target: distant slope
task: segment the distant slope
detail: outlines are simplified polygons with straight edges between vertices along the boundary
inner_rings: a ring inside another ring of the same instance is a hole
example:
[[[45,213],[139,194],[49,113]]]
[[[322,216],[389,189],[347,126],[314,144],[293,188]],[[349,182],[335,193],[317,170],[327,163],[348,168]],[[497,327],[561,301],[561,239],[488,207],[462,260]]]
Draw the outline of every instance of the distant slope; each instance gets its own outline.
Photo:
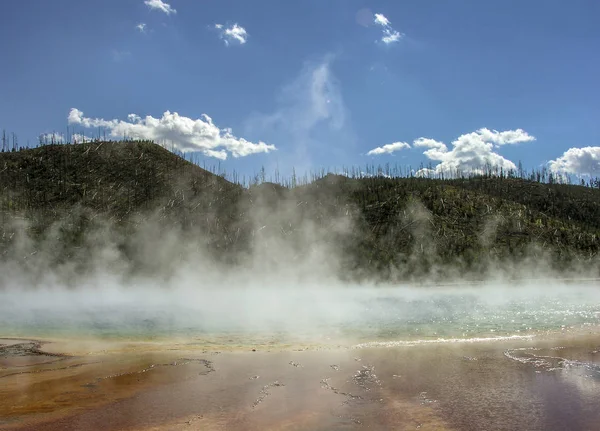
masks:
[[[63,263],[76,258],[81,265],[92,255],[81,250],[91,247],[88,233],[102,228],[117,232],[112,238],[123,257],[137,263],[134,268],[144,267],[139,241],[130,240],[135,232],[152,221],[157,233],[148,235],[160,242],[169,231],[175,231],[190,244],[200,242],[217,261],[234,263],[249,255],[256,256],[262,246],[263,259],[292,261],[308,254],[317,243],[336,255],[336,270],[347,278],[373,277],[384,280],[417,277],[445,277],[452,271],[482,274],[496,263],[521,262],[528,257],[547,256],[556,268],[565,268],[574,262],[593,264],[597,270],[597,257],[600,250],[600,190],[579,186],[541,183],[514,178],[488,177],[448,180],[416,178],[349,178],[337,175],[328,175],[313,182],[292,188],[270,183],[244,188],[207,171],[150,142],[96,142],[77,145],[52,145],[10,153],[0,153],[0,247],[5,258],[20,259],[43,248],[50,258]],[[19,241],[20,221],[25,221],[31,242]],[[285,254],[275,247],[283,243],[287,244]]]
[[[428,273],[441,263],[454,264],[456,268],[477,270],[479,265],[494,260],[516,260],[549,254],[556,268],[565,268],[576,259],[596,259],[600,248],[600,190],[577,186],[536,183],[519,179],[497,178],[474,178],[463,180],[434,180],[419,178],[374,178],[350,179],[338,177],[334,182],[331,177],[307,186],[306,193],[314,195],[314,188],[320,190],[320,194],[334,196],[337,208],[344,201],[358,208],[358,222],[351,241],[353,247],[362,249],[356,255],[360,267],[373,266],[384,272],[392,268],[400,268],[403,273]]]
[[[123,217],[133,211],[154,207],[170,197],[175,199],[180,191],[193,194],[210,190],[231,192],[235,190],[239,192],[241,188],[179,157],[160,146],[150,142],[100,142],[75,145],[50,145],[16,152],[0,153],[0,181],[5,205],[9,204],[13,210],[37,209],[43,211],[68,207],[74,204],[80,204],[95,210],[108,212],[118,217]]]
[[[154,237],[157,241],[172,228],[201,230],[206,233],[206,239],[215,249],[227,251],[228,245],[222,231],[237,223],[240,212],[235,209],[245,189],[203,169],[151,142],[94,142],[77,145],[51,145],[14,152],[0,153],[0,247],[4,248],[4,255],[16,254],[6,251],[23,246],[14,235],[22,224],[14,223],[15,219],[27,222],[27,235],[35,241],[27,247],[37,253],[36,241],[51,249],[52,258],[63,263],[78,256],[79,260],[85,260],[87,255],[80,250],[106,238],[86,239],[86,233],[103,229],[108,225],[113,234],[110,240],[117,241],[120,251],[133,260],[137,252],[127,240],[128,236],[151,218],[157,228]]]

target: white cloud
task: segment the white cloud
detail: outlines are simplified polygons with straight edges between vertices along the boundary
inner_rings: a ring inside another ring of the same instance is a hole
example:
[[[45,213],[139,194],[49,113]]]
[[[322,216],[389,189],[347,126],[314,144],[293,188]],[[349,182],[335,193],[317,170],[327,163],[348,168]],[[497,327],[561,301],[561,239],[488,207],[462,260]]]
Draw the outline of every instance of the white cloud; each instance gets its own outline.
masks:
[[[276,111],[270,114],[260,114],[252,116],[249,125],[251,129],[283,129],[290,135],[297,136],[304,140],[316,127],[321,125],[333,130],[339,130],[344,126],[346,119],[346,110],[338,82],[332,74],[330,57],[319,63],[306,65],[300,76],[290,84],[284,87],[280,95],[280,105]]]
[[[90,124],[91,120],[83,117],[83,112],[73,107],[70,111],[67,119],[69,124],[82,124],[84,128],[85,127],[94,127]],[[84,121],[85,119],[85,125],[84,123],[83,125]]]
[[[533,141],[536,139],[523,130],[521,129],[512,130],[501,132],[495,130],[491,131],[486,128],[480,128],[476,133],[482,136],[485,141],[493,143],[499,145],[514,144]]]
[[[277,103],[270,113],[253,113],[245,123],[245,132],[254,136],[268,136],[272,141],[284,144],[289,151],[278,154],[278,169],[291,169],[293,165],[297,170],[310,169],[327,157],[335,158],[342,165],[356,147],[356,136],[348,119],[348,113],[342,94],[341,87],[332,69],[334,56],[328,55],[318,61],[306,63],[298,76],[280,90],[277,96]]]
[[[385,43],[386,44],[390,44],[396,42],[397,42],[401,39],[401,35],[398,31],[391,29],[384,29],[383,31],[383,35],[381,39],[381,41]]]
[[[219,31],[221,39],[223,39],[226,46],[228,46],[232,41],[241,45],[246,43],[249,35],[246,30],[242,27],[236,23],[227,27],[222,24],[215,24],[215,28]]]
[[[146,29],[146,24],[144,23],[140,23],[136,25],[136,29],[142,33],[145,33]]]
[[[600,147],[589,147],[577,148],[571,148],[564,152],[562,156],[549,162],[549,166],[551,170],[558,173],[562,173],[578,175],[595,176],[600,175]]]
[[[160,119],[149,116],[142,118],[135,114],[129,114],[128,121],[116,120],[108,120],[85,117],[82,111],[72,108],[68,116],[68,124],[75,124],[87,128],[105,128],[109,137],[119,139],[126,137],[130,139],[146,139],[158,142],[169,142],[178,150],[184,152],[198,151],[208,156],[225,160],[229,154],[236,158],[258,153],[265,153],[276,150],[275,145],[269,145],[263,142],[254,143],[235,136],[230,128],[220,129],[215,125],[210,117],[204,114],[198,119],[193,119],[166,111]]]
[[[409,144],[405,142],[396,142],[391,144],[387,144],[381,147],[377,147],[369,151],[366,155],[372,155],[391,154],[395,152],[403,149],[407,149],[411,148]]]
[[[168,15],[177,13],[176,12],[176,10],[170,6],[171,5],[161,0],[145,0],[144,2],[149,8],[154,10],[155,9],[163,12]]]
[[[131,113],[133,114],[128,114],[128,116],[127,117],[130,122],[137,123],[141,122],[141,118],[139,115],[135,114]]]
[[[390,21],[382,14],[376,14],[378,13],[374,14],[374,22],[379,25],[386,27],[389,27],[390,25]]]
[[[413,141],[413,146],[416,147],[434,148],[441,149],[443,148],[446,149],[446,145],[444,143],[434,140],[435,139],[425,138],[421,137]]]
[[[45,133],[40,135],[40,140],[45,144],[49,144],[54,143],[58,144],[63,143],[66,141],[64,137],[64,135],[54,132],[50,133]]]
[[[76,133],[74,134],[73,134],[71,138],[71,142],[75,144],[82,143],[90,142],[94,141],[95,138],[90,137],[83,134]]]
[[[65,135],[54,132],[50,133],[45,133],[40,135],[40,139],[43,144],[51,144],[53,143],[58,144],[62,144],[67,142],[76,143],[89,142],[95,139],[78,133],[74,133],[67,138],[65,138]]]
[[[388,18],[381,14],[375,13],[373,19],[374,23],[382,27],[382,34],[381,41],[387,45],[398,42],[402,37],[403,35],[399,32],[392,28],[391,24]]]
[[[467,173],[472,172],[480,172],[489,167],[496,167],[506,169],[516,169],[515,164],[494,151],[494,148],[507,144],[513,144],[532,141],[536,139],[521,129],[511,130],[500,132],[483,128],[473,132],[459,136],[452,144],[451,151],[444,143],[428,138],[419,138],[413,142],[414,147],[429,148],[423,153],[429,160],[441,162],[432,170],[427,169],[419,171],[420,175],[427,172],[440,173],[454,173],[458,171]]]

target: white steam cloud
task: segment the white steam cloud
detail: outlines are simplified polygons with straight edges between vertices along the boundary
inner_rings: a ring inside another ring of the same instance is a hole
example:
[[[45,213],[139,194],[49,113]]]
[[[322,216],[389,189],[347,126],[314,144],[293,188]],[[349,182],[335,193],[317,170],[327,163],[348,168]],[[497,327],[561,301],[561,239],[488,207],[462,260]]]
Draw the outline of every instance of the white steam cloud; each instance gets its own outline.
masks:
[[[229,154],[237,158],[259,153],[266,153],[276,150],[276,146],[260,142],[254,143],[242,138],[236,137],[230,128],[221,129],[215,125],[210,116],[203,114],[198,120],[182,116],[175,112],[166,111],[160,119],[149,116],[142,118],[135,114],[130,114],[127,121],[85,117],[82,111],[72,108],[68,116],[68,122],[72,125],[79,125],[85,128],[106,128],[112,138],[146,139],[161,142],[168,141],[178,150],[184,152],[200,151],[207,156],[225,160]]]
[[[345,104],[340,83],[332,70],[333,56],[328,55],[319,62],[307,62],[298,76],[282,88],[277,97],[278,102],[274,110],[268,113],[254,113],[245,121],[245,133],[263,136],[271,136],[276,142],[285,142],[291,150],[290,161],[279,159],[279,167],[285,166],[308,170],[314,167],[316,157],[330,151],[340,161],[357,139],[348,120],[348,110]]]

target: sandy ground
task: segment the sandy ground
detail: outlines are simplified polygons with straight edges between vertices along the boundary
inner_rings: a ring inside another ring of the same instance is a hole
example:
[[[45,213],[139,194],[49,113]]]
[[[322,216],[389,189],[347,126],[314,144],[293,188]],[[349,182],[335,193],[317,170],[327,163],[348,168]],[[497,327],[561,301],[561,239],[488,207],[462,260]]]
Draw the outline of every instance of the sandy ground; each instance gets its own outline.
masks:
[[[600,423],[600,333],[590,330],[525,340],[348,349],[279,350],[275,348],[238,351],[217,351],[199,343],[144,343],[44,340],[0,339],[0,430],[245,430],[355,430],[599,430]]]

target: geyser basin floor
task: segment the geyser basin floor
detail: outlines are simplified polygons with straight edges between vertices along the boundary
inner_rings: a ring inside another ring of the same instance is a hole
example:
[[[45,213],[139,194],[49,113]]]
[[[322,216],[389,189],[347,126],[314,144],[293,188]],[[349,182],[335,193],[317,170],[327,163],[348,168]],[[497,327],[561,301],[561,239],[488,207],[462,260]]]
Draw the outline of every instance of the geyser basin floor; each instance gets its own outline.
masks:
[[[440,430],[529,430],[600,429],[600,332],[596,326],[584,330],[520,339],[488,342],[403,345],[390,347],[305,350],[260,349],[217,353],[196,344],[125,343],[61,342],[35,345],[35,340],[5,340],[0,355],[5,361],[0,370],[0,430],[257,430],[270,429],[303,430],[359,429]],[[36,359],[31,363],[9,363],[12,357]],[[44,351],[52,353],[51,360],[43,363],[37,361]]]

